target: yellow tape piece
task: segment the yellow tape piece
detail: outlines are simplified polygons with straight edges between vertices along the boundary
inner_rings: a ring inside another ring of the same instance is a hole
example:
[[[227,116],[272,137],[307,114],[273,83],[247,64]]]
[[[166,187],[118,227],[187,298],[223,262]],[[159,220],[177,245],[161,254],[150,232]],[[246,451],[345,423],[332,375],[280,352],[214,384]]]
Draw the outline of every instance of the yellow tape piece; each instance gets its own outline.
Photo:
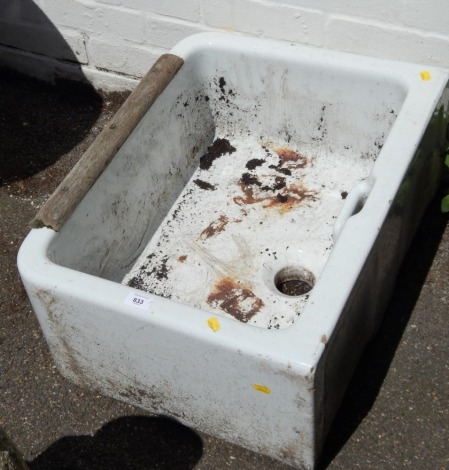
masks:
[[[214,317],[212,317],[208,319],[208,326],[215,332],[220,330],[221,328],[218,319]]]
[[[431,80],[431,75],[429,71],[422,71],[420,74],[422,80],[425,81]]]
[[[271,392],[270,388],[266,386],[258,384],[253,384],[253,388],[257,391],[267,394],[270,394]]]

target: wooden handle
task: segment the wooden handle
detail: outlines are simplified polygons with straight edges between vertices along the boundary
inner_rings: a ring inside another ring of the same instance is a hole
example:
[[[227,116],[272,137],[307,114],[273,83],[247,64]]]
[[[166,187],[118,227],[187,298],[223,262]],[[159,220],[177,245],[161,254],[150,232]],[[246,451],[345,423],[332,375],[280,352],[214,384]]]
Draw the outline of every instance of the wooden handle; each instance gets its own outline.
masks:
[[[134,90],[107,126],[103,130],[40,210],[30,225],[35,228],[46,227],[59,231],[64,224],[124,143],[134,129],[158,97],[170,82],[184,63],[183,59],[173,54],[165,54],[160,57]]]

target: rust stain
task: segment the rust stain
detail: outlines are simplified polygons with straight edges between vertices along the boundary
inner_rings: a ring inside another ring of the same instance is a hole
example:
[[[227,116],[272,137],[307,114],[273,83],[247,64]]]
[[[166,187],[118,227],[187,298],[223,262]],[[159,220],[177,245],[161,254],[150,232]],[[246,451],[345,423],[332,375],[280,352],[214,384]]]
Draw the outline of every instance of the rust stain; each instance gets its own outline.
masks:
[[[222,232],[225,228],[228,222],[228,218],[224,215],[221,215],[218,220],[212,221],[207,228],[202,231],[198,239],[205,240]]]
[[[210,306],[224,311],[243,323],[247,323],[253,316],[257,314],[264,305],[263,301],[257,297],[248,287],[242,286],[236,281],[230,277],[223,277],[216,283],[212,292],[207,298],[207,302]]]
[[[265,195],[255,196],[254,189],[243,182],[240,182],[240,187],[244,195],[244,196],[238,196],[233,198],[234,202],[239,205],[249,205],[259,203],[264,203],[263,208],[270,208],[274,207],[278,209],[283,213],[287,212],[305,200],[316,200],[316,192],[307,189],[304,185],[294,186],[286,186],[274,195]]]
[[[286,147],[276,147],[271,150],[275,152],[279,159],[277,164],[268,166],[268,174],[258,174],[252,171],[258,167],[263,165],[266,161],[255,159],[248,161],[246,167],[249,171],[243,173],[238,183],[244,196],[237,196],[233,198],[234,202],[240,206],[260,203],[263,204],[263,208],[275,208],[283,213],[287,212],[305,200],[316,200],[317,196],[317,192],[309,189],[303,184],[297,181],[299,177],[293,176],[295,183],[288,183],[288,179],[294,170],[303,169],[310,163],[310,159],[296,151]],[[267,146],[262,146],[268,155],[271,153]]]
[[[281,167],[286,166],[290,169],[296,169],[305,168],[308,163],[308,159],[303,155],[289,148],[285,147],[278,147],[273,149],[279,157],[279,166]]]
[[[183,263],[186,261],[187,257],[187,255],[184,255],[180,256],[177,260],[178,262]]]

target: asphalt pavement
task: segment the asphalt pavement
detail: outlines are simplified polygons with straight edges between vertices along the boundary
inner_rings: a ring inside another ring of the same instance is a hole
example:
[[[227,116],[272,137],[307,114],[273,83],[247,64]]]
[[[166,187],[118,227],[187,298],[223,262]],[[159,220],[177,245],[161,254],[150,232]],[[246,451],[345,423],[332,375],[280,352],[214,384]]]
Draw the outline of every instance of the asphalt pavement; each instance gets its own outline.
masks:
[[[22,453],[32,470],[89,469],[115,469],[288,470],[288,466],[210,436],[198,432],[166,418],[162,418],[73,385],[60,375],[54,364],[17,272],[16,254],[29,229],[29,222],[46,199],[98,134],[126,97],[126,93],[98,94],[86,88],[49,85],[0,70],[0,426],[6,430]],[[448,216],[439,212],[439,194],[427,211],[401,269],[393,296],[378,334],[365,351],[328,437],[319,467],[323,469],[411,469],[436,470],[449,469],[449,243]]]

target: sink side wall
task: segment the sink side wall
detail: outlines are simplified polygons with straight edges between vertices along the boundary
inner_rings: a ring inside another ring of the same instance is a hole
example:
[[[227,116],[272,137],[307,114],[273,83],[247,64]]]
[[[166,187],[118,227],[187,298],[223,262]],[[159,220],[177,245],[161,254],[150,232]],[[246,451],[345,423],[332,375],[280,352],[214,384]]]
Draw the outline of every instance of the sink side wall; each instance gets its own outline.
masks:
[[[375,159],[407,95],[407,88],[392,76],[373,69],[368,71],[356,63],[345,62],[336,58],[318,59],[292,47],[288,51],[230,47],[226,45],[214,45],[214,52],[202,56],[198,66],[206,86],[210,88],[211,106],[218,131],[226,136],[249,134],[267,140],[298,146],[312,153],[354,155]]]
[[[320,360],[315,378],[316,388],[323,395],[315,401],[317,432],[317,453],[319,453],[336,412],[366,344],[376,333],[381,323],[395,285],[395,281],[403,259],[412,240],[426,207],[434,196],[440,180],[442,163],[441,154],[447,142],[445,133],[448,123],[448,88],[438,104],[393,201],[385,220],[380,229],[375,242],[351,292],[332,335]]]
[[[66,223],[51,246],[49,255],[55,263],[97,276],[119,281],[152,235],[197,165],[196,154],[205,150],[212,140],[214,133],[213,121],[204,97],[196,84],[194,71],[185,65],[135,129],[109,165]],[[186,100],[198,98],[194,112],[184,113]]]

